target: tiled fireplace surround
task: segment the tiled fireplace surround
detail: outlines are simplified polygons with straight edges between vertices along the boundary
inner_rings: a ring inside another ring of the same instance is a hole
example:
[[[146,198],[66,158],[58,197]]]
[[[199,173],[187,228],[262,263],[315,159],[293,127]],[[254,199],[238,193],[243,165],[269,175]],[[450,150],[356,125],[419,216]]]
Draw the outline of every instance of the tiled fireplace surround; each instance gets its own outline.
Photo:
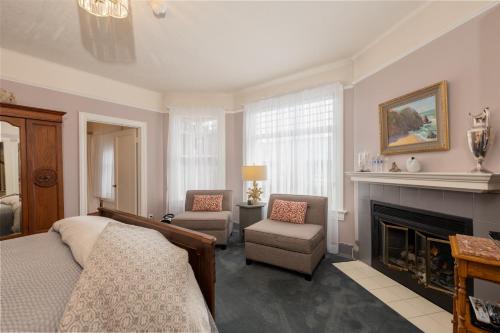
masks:
[[[488,231],[500,231],[500,193],[475,193],[427,189],[375,184],[357,183],[356,187],[357,197],[357,216],[359,248],[359,260],[371,265],[372,256],[371,249],[371,200],[446,214],[473,219],[473,234],[482,237],[488,237]],[[475,280],[474,285],[474,292],[476,296],[487,299],[496,300],[500,299],[500,286],[480,280]]]

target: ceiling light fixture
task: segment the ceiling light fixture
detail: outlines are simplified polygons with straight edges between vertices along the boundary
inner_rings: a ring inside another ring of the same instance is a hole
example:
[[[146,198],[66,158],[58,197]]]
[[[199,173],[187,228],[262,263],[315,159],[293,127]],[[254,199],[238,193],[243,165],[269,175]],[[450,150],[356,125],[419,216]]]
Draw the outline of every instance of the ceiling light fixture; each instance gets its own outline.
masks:
[[[128,0],[78,0],[79,6],[86,11],[91,14],[100,17],[106,17],[110,16],[116,18],[126,18],[128,14],[128,9],[129,5]]]

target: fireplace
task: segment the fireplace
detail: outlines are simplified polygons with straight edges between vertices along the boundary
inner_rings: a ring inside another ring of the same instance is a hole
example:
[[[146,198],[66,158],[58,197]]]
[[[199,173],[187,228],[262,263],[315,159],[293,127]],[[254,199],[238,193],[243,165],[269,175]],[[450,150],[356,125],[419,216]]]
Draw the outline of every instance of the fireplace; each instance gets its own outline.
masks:
[[[454,290],[454,264],[449,243],[448,237],[458,233],[472,235],[472,220],[465,218],[447,215],[375,201],[371,201],[372,228],[372,266],[381,272],[448,311],[452,311],[452,298]],[[472,290],[472,281],[468,281],[468,290]]]

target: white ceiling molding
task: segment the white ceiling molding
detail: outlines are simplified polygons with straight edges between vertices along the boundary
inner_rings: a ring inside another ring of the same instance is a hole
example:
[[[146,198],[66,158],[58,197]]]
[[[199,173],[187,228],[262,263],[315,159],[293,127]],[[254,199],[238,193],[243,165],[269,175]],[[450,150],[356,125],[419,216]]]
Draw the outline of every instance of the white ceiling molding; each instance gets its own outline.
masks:
[[[233,94],[224,93],[188,92],[166,92],[164,95],[164,104],[167,108],[172,107],[220,107],[226,110],[231,111],[235,109],[234,98]]]
[[[0,76],[3,79],[34,86],[58,91],[90,98],[138,108],[145,110],[159,112],[164,112],[164,108],[162,105],[162,94],[158,92],[149,90],[65,66],[6,49],[0,48],[1,59],[0,65],[1,69]]]
[[[348,85],[352,82],[352,62],[349,58],[343,60],[312,68],[279,78],[235,92],[234,96],[235,106],[240,107],[251,102],[279,95],[281,95],[330,83],[339,82]]]
[[[284,76],[256,85],[245,88],[238,91],[236,93],[240,93],[242,94],[250,92],[267,88],[267,87],[279,85],[307,78],[318,74],[322,74],[326,72],[332,71],[340,68],[352,65],[352,59],[342,59],[342,60],[311,68],[288,75]]]
[[[499,4],[499,1],[468,1],[460,2],[434,1],[425,3],[407,16],[360,51],[353,55],[353,84],[357,83],[417,50],[468,21]]]

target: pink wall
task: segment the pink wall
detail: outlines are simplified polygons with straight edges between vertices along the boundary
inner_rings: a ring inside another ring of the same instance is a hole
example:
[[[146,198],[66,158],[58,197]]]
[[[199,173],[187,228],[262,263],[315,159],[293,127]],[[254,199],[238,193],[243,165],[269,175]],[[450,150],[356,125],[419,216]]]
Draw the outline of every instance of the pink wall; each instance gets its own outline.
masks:
[[[18,104],[51,109],[67,112],[63,119],[63,157],[64,179],[64,194],[65,216],[79,215],[79,179],[78,112],[84,112],[93,113],[133,120],[143,121],[147,123],[148,139],[148,167],[147,171],[148,179],[148,212],[152,213],[156,218],[160,217],[164,210],[164,174],[163,170],[164,156],[163,146],[166,135],[166,114],[159,113],[92,99],[79,96],[31,86],[0,79],[0,86],[5,89],[14,93]]]
[[[487,105],[492,111],[492,128],[500,136],[500,6],[491,10],[437,39],[377,73],[356,84],[354,90],[354,150],[353,161],[357,152],[366,150],[373,154],[379,151],[378,105],[383,102],[442,80],[448,80],[449,121],[451,150],[444,152],[420,153],[415,155],[422,163],[425,171],[467,172],[475,165],[467,146],[466,130],[472,125],[467,113],[478,113]],[[497,141],[489,152],[485,166],[493,171],[500,172],[500,141]],[[389,159],[397,162],[399,166],[403,166],[407,158],[412,155],[389,156]]]

